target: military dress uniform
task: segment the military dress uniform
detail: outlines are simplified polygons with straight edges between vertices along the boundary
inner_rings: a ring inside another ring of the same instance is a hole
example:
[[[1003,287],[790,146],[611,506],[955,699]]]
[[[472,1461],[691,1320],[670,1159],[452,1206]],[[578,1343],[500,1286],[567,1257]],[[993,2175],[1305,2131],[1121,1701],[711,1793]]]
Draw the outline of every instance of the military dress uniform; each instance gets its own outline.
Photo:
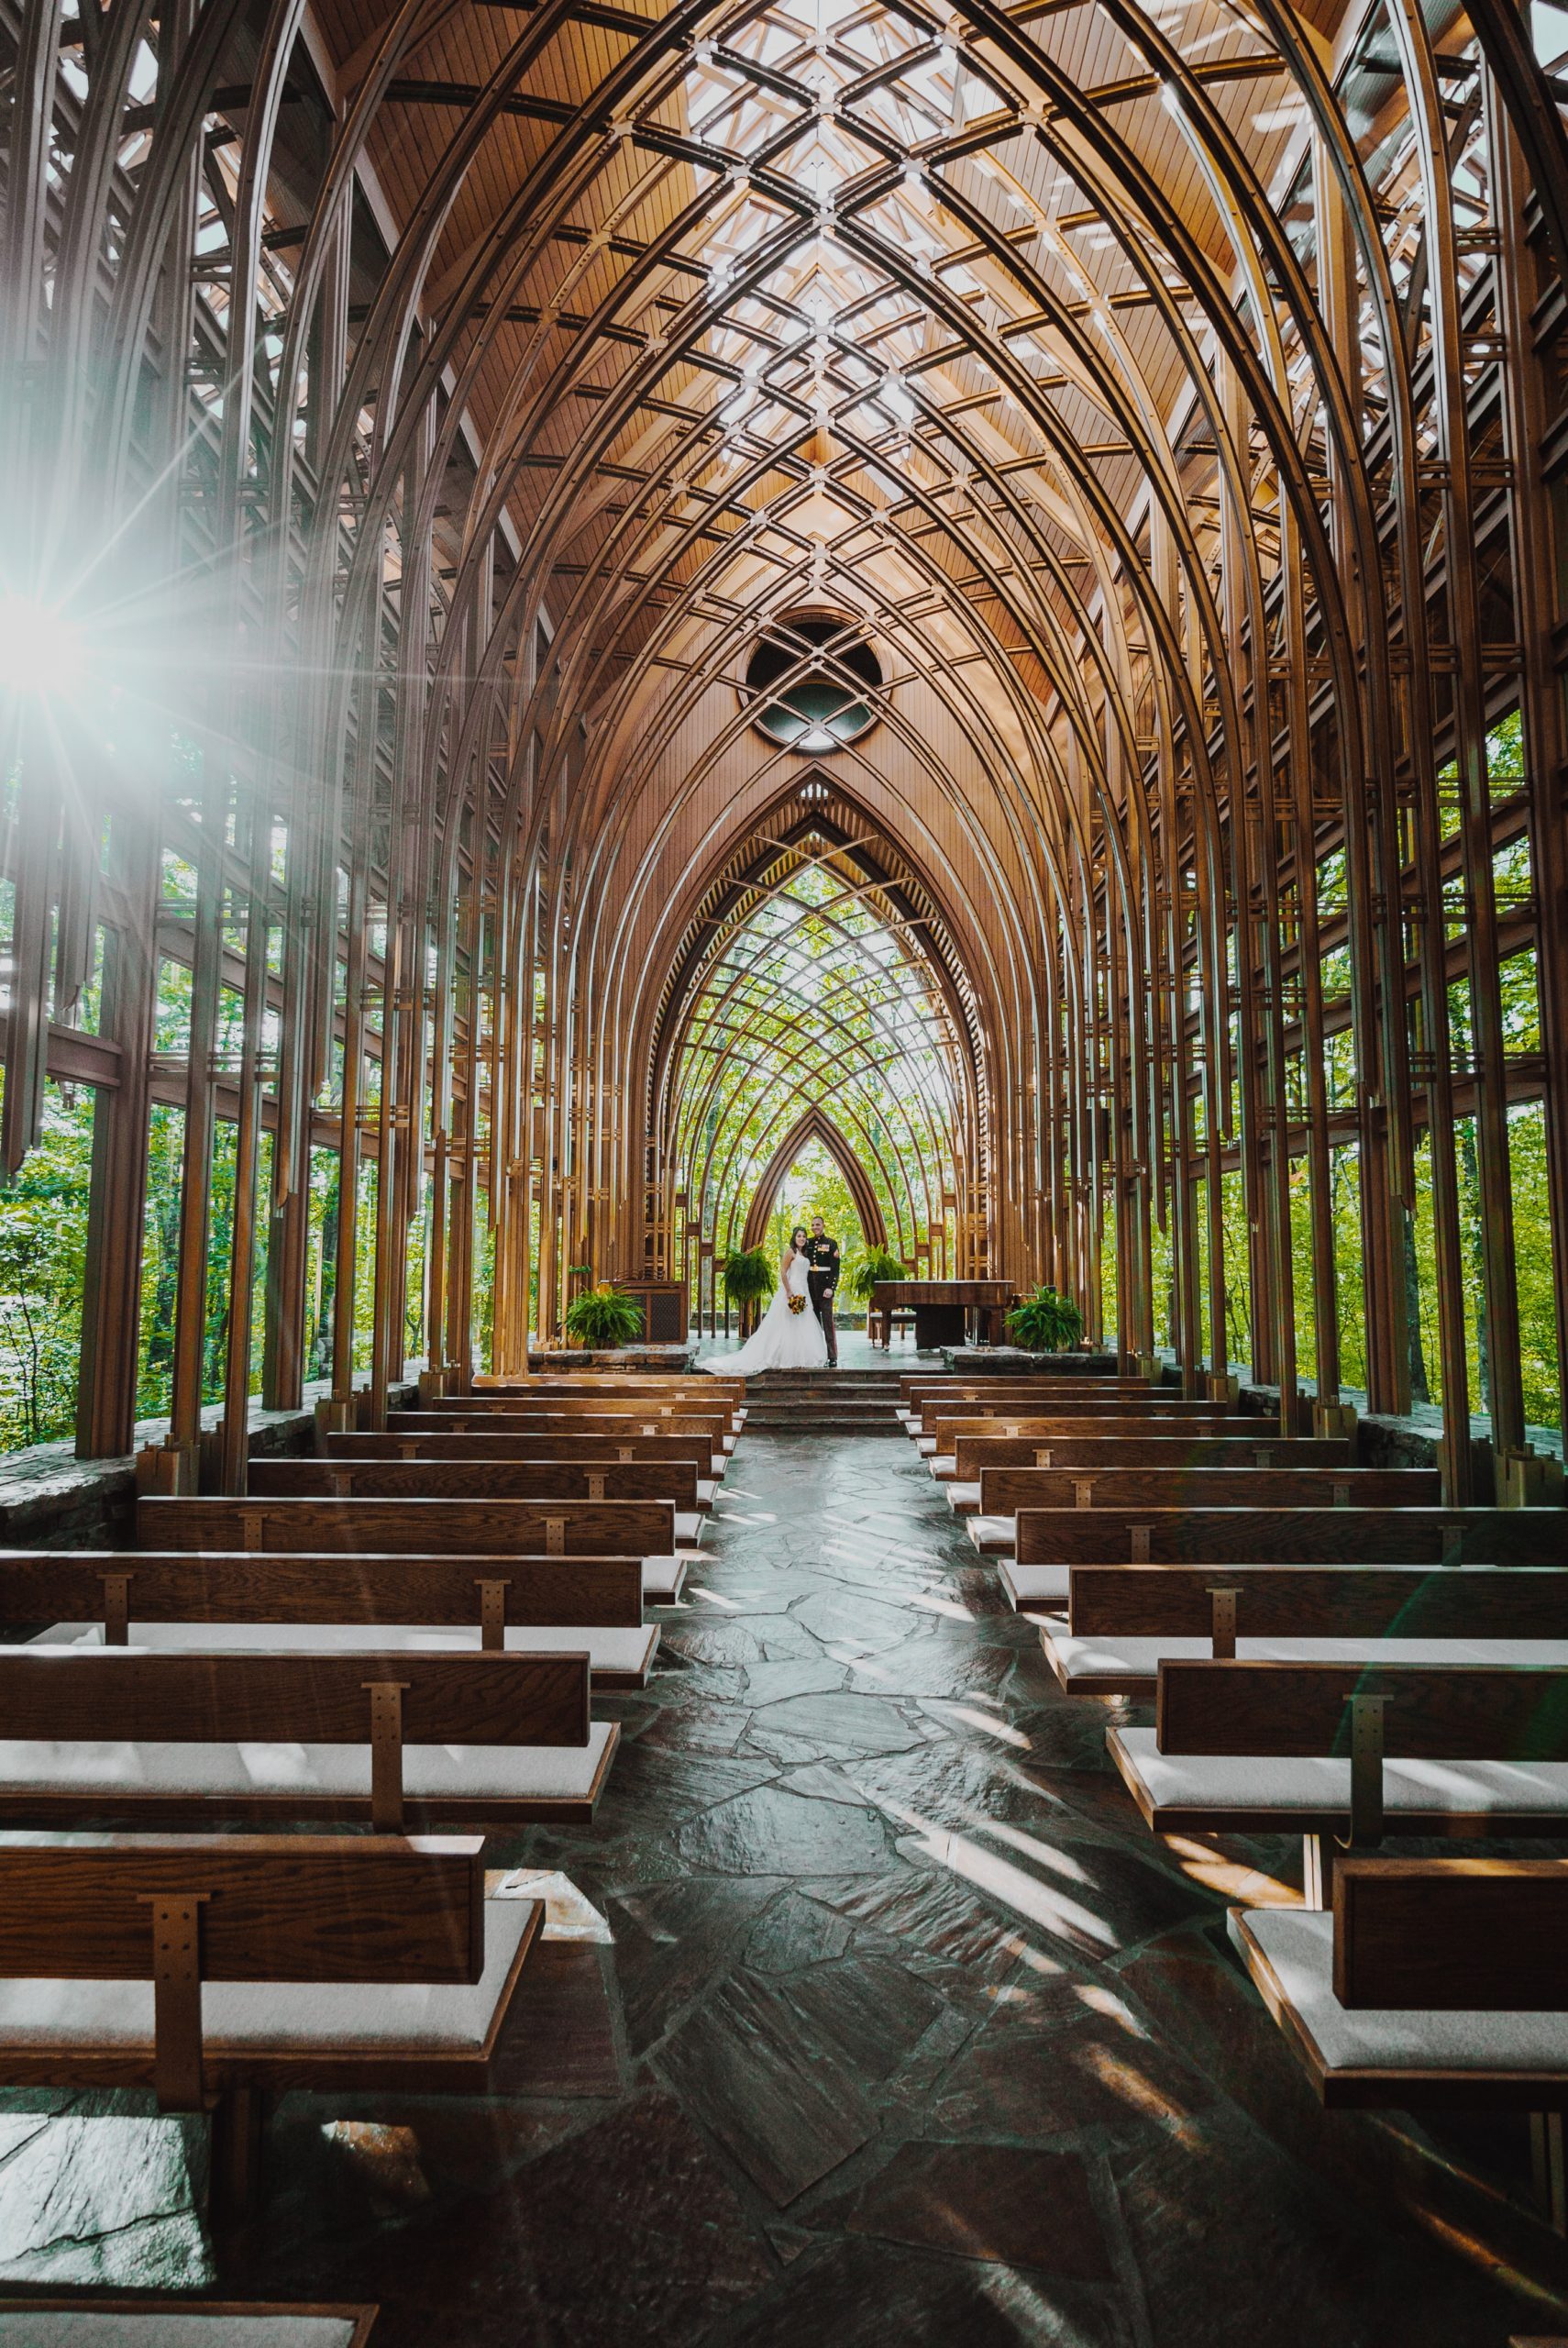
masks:
[[[808,1238],[805,1252],[809,1266],[808,1287],[812,1307],[823,1328],[830,1366],[837,1366],[836,1332],[834,1315],[834,1299],[840,1273],[840,1250],[835,1240],[825,1235]]]

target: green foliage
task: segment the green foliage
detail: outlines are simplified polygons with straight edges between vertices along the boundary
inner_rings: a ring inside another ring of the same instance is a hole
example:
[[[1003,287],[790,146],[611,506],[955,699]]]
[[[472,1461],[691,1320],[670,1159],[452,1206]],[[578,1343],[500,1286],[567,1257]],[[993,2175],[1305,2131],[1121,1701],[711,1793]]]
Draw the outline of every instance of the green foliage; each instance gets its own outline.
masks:
[[[934,1264],[956,1238],[950,1210],[925,1207],[957,1190],[952,1154],[961,1093],[961,1047],[915,931],[891,924],[878,897],[824,864],[806,863],[765,895],[716,958],[693,1004],[675,1084],[677,1163],[711,1169],[689,1210],[722,1254],[744,1227],[761,1172],[804,1109],[822,1104],[856,1155],[895,1245],[909,1254],[929,1238]],[[792,1220],[821,1211],[846,1261],[864,1235],[846,1182],[826,1151],[814,1142],[803,1149],[773,1203],[767,1240],[776,1264]]]
[[[803,1222],[809,1229],[812,1216],[822,1214],[828,1232],[838,1240],[844,1263],[865,1248],[862,1228],[847,1181],[837,1163],[818,1141],[809,1142],[783,1180],[763,1244],[775,1265],[781,1259],[794,1225]]]
[[[563,1319],[568,1336],[575,1337],[590,1348],[609,1348],[633,1344],[643,1335],[644,1311],[640,1301],[606,1281],[583,1291],[569,1303]]]
[[[868,1249],[857,1258],[844,1278],[843,1284],[849,1293],[863,1304],[869,1304],[873,1289],[879,1282],[896,1280],[907,1277],[907,1266],[885,1249]]]
[[[9,1450],[67,1435],[73,1430],[81,1345],[94,1094],[87,1089],[74,1091],[50,1081],[46,1088],[41,1138],[0,1201],[0,1445]]]
[[[184,1110],[171,1104],[155,1103],[150,1110],[148,1140],[148,1185],[139,1283],[137,1418],[149,1419],[166,1416],[171,1404],[184,1123]]]
[[[726,1257],[721,1272],[721,1282],[724,1295],[731,1303],[744,1307],[757,1302],[772,1294],[777,1279],[774,1267],[764,1248],[750,1250],[734,1250]]]
[[[1049,1285],[1041,1285],[1021,1298],[1007,1315],[1006,1327],[1018,1344],[1032,1350],[1056,1353],[1077,1344],[1083,1331],[1083,1316],[1074,1301],[1061,1296]]]

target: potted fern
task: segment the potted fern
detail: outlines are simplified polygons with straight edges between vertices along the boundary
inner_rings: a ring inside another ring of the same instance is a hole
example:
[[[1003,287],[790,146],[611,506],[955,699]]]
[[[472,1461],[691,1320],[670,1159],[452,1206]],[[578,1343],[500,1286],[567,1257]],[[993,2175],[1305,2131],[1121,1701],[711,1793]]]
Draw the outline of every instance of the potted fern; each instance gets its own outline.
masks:
[[[606,1280],[581,1291],[568,1304],[563,1320],[568,1337],[592,1350],[607,1350],[631,1345],[641,1337],[645,1324],[642,1303]]]
[[[742,1338],[747,1334],[747,1324],[755,1307],[774,1291],[777,1277],[774,1268],[764,1248],[730,1251],[722,1267],[721,1282],[726,1300],[738,1308]]]
[[[868,1248],[853,1266],[844,1284],[859,1303],[869,1305],[874,1288],[880,1282],[902,1279],[907,1277],[907,1267],[884,1248]]]
[[[1051,1286],[1041,1284],[1021,1297],[1006,1316],[1006,1327],[1020,1346],[1033,1351],[1059,1353],[1077,1344],[1083,1333],[1082,1312],[1071,1299],[1058,1295]]]

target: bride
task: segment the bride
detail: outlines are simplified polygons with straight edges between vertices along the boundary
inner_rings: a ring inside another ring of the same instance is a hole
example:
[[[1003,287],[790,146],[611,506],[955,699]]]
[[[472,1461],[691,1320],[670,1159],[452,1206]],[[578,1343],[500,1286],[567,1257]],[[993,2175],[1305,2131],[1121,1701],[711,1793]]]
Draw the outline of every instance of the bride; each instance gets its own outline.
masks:
[[[748,1376],[770,1369],[813,1368],[826,1367],[827,1352],[823,1332],[809,1299],[806,1227],[796,1225],[782,1260],[779,1286],[756,1333],[737,1355],[719,1357],[701,1365],[717,1376]]]

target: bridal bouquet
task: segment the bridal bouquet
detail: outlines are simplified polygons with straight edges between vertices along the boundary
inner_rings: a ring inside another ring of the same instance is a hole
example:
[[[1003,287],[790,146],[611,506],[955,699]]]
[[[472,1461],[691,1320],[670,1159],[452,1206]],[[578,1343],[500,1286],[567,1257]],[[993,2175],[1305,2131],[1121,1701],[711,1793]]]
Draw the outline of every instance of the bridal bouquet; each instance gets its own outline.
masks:
[[[807,1300],[805,1296],[791,1295],[789,1299],[789,1307],[791,1312],[798,1314],[803,1312],[807,1306]]]

